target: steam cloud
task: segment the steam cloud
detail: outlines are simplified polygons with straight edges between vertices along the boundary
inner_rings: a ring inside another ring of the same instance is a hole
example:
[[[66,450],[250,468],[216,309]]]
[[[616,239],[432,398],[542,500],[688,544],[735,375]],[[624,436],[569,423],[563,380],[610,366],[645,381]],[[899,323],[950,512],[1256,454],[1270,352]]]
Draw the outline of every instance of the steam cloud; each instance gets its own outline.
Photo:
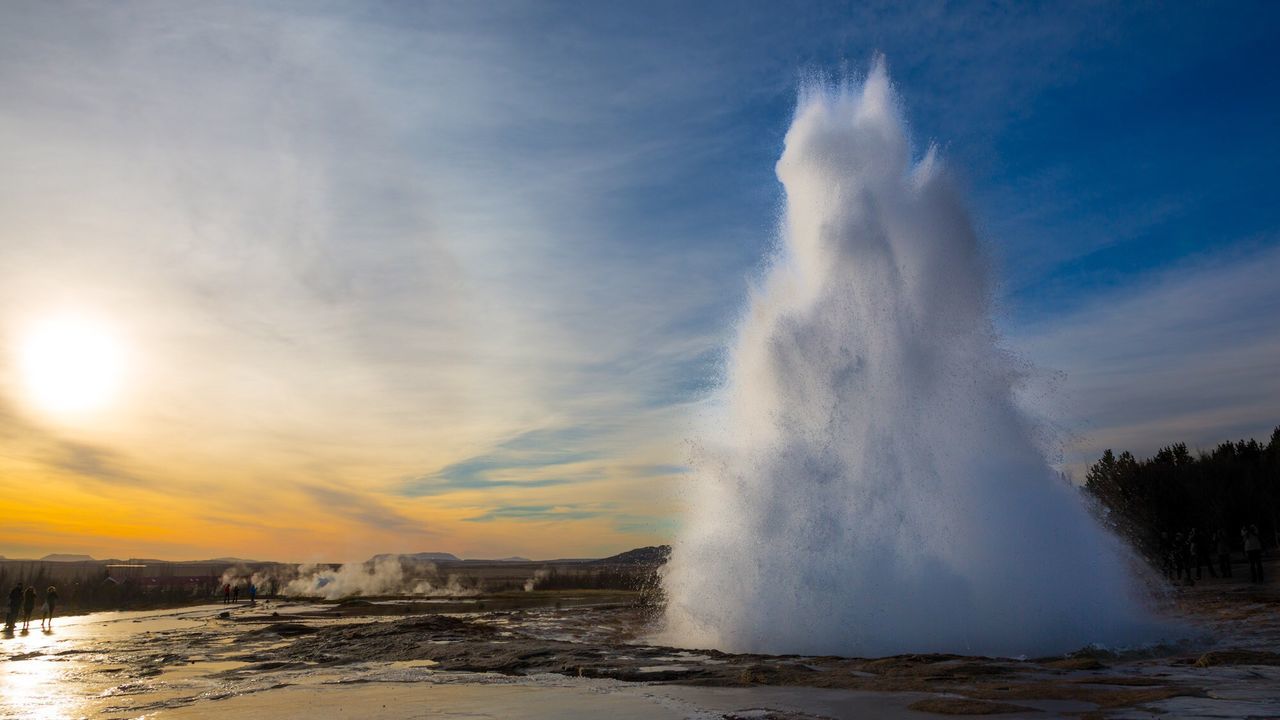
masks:
[[[532,577],[525,581],[522,589],[526,592],[532,592],[551,575],[550,571],[544,568],[536,570]]]
[[[466,586],[456,575],[441,576],[435,563],[414,560],[395,555],[384,555],[365,562],[344,564],[335,569],[330,565],[303,564],[289,568],[280,568],[270,572],[251,573],[243,566],[229,568],[223,575],[221,583],[244,587],[250,582],[254,583],[264,595],[276,592],[287,597],[305,597],[332,600],[362,596],[405,596],[458,597],[478,594],[478,589]]]
[[[1163,631],[1144,610],[1131,558],[1118,540],[1103,531],[1048,465],[1034,425],[1015,405],[1016,362],[999,348],[991,317],[987,273],[969,217],[932,149],[914,167],[898,101],[881,61],[860,86],[809,87],[802,96],[777,169],[788,199],[779,252],[741,323],[717,407],[696,444],[694,497],[663,580],[668,600],[663,641],[684,646],[750,652],[867,655],[936,651],[999,655],[1048,654],[1094,644],[1127,645],[1155,640]]]

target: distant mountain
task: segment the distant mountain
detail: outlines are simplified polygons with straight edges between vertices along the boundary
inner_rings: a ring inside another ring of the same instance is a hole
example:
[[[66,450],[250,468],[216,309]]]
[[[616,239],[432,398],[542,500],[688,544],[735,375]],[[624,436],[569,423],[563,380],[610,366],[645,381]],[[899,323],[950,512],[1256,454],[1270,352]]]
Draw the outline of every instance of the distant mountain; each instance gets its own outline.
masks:
[[[496,562],[500,563],[505,562],[518,562],[522,563],[535,562],[530,559],[518,556],[513,556],[511,557],[492,559],[482,559],[468,558],[465,562]]]
[[[592,561],[597,564],[634,565],[649,565],[656,566],[665,564],[670,556],[671,545],[661,545],[659,546],[648,546],[631,550],[612,556]]]
[[[40,561],[47,562],[91,562],[94,560],[91,556],[84,554],[69,554],[55,553],[44,556]]]
[[[371,562],[377,562],[384,559],[391,558],[398,558],[416,561],[434,562],[438,561],[453,562],[462,562],[459,558],[451,553],[437,552],[420,552],[418,553],[387,553],[375,555],[371,558]]]
[[[219,557],[207,560],[199,561],[192,561],[196,562],[225,563],[234,564],[238,563],[249,564],[257,564],[259,561],[248,559],[232,557]]]

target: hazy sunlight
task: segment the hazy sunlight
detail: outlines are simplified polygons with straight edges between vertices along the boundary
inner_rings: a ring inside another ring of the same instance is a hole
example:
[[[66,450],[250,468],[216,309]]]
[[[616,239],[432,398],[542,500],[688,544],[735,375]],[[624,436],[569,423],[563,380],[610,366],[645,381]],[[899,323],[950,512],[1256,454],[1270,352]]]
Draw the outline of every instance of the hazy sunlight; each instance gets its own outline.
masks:
[[[61,316],[36,323],[20,341],[20,363],[25,387],[31,402],[42,410],[57,415],[78,414],[98,409],[107,404],[116,394],[122,373],[123,351],[117,339],[98,323],[76,316]]]

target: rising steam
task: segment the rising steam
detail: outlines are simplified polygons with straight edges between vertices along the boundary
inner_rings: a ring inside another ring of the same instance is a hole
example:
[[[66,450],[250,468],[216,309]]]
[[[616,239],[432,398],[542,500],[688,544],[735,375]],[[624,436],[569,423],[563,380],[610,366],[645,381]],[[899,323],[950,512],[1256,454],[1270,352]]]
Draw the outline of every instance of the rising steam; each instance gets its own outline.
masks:
[[[251,583],[257,587],[261,595],[278,594],[286,597],[336,600],[353,597],[399,596],[460,597],[478,595],[479,588],[466,585],[456,574],[442,574],[436,564],[406,556],[387,554],[362,562],[347,563],[336,567],[328,564],[306,564],[274,567],[269,571],[250,572],[243,564],[224,571],[220,584],[229,584],[233,587],[246,587]]]
[[[777,169],[788,199],[779,252],[740,325],[717,408],[697,446],[695,498],[665,575],[667,643],[734,651],[858,655],[935,651],[1006,655],[1057,653],[1093,643],[1133,644],[1159,636],[1138,598],[1128,554],[1085,512],[1074,489],[1057,479],[1036,439],[1034,426],[1014,404],[1015,363],[999,347],[991,318],[989,281],[970,219],[932,149],[914,166],[898,100],[879,61],[861,86],[812,87],[803,93]]]

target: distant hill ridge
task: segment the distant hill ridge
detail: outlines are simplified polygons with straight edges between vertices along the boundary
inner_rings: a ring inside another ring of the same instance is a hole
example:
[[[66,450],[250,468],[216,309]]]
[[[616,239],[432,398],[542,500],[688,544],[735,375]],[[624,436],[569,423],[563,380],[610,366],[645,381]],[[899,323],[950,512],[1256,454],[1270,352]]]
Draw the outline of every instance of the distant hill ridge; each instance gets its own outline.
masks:
[[[492,559],[472,559],[464,560],[449,552],[386,553],[376,554],[368,562],[375,563],[391,558],[401,558],[411,561],[461,563],[506,563],[561,562],[592,564],[633,565],[661,565],[667,562],[672,548],[668,545],[661,545],[637,548],[604,558],[567,558],[537,561],[521,556],[514,556]],[[254,565],[269,564],[264,561],[258,561],[235,557],[221,557],[204,560],[170,561],[145,558],[132,558],[128,560],[110,559],[97,560],[88,554],[50,553],[37,561],[42,562],[74,563],[81,562],[105,563],[176,564],[213,564],[217,563]],[[1,555],[0,560],[11,560]]]
[[[634,549],[612,556],[592,561],[597,564],[634,565],[651,565],[656,566],[665,564],[669,558],[671,551],[671,545],[660,545],[658,546],[648,546]]]
[[[369,560],[374,563],[391,558],[398,558],[419,561],[431,561],[462,562],[459,558],[451,553],[441,552],[419,552],[417,553],[384,553],[375,555]]]

